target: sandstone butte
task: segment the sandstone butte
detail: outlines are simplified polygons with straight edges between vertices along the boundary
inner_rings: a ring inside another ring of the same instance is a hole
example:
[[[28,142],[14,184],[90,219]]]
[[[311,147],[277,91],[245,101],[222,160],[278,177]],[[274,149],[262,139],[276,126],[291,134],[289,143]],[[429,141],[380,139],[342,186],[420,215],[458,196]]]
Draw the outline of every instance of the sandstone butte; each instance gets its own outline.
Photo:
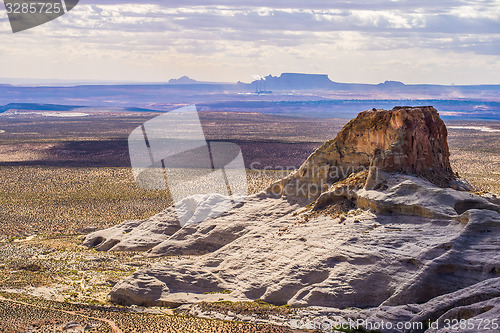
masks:
[[[449,160],[449,150],[447,142],[447,130],[436,109],[430,106],[423,107],[396,107],[391,110],[373,110],[361,112],[356,118],[347,123],[334,139],[326,142],[313,153],[295,173],[271,186],[268,190],[271,193],[315,199],[324,192],[334,183],[346,178],[352,173],[370,169],[381,171],[406,173],[422,177],[441,187],[453,186],[471,190],[470,186],[456,182],[457,178],[453,172]]]
[[[173,207],[145,220],[129,221],[87,235],[83,243],[98,250],[121,251],[144,251],[145,256],[165,256],[165,260],[137,271],[116,284],[110,294],[111,301],[121,304],[181,306],[190,314],[199,315],[198,302],[215,300],[248,301],[258,299],[277,305],[287,305],[299,309],[300,316],[320,323],[327,318],[397,322],[440,322],[465,319],[475,320],[475,326],[459,332],[480,332],[478,322],[498,320],[500,313],[500,209],[498,197],[492,194],[481,196],[471,192],[467,182],[458,178],[450,167],[446,127],[433,107],[398,107],[391,110],[375,110],[362,112],[345,126],[334,139],[325,143],[312,154],[297,171],[259,194],[248,196],[244,201],[225,213],[197,224],[180,227]],[[194,255],[173,260],[175,255]],[[384,329],[383,332],[402,332],[396,329]],[[450,332],[443,328],[431,332]],[[249,319],[235,316],[236,321]]]

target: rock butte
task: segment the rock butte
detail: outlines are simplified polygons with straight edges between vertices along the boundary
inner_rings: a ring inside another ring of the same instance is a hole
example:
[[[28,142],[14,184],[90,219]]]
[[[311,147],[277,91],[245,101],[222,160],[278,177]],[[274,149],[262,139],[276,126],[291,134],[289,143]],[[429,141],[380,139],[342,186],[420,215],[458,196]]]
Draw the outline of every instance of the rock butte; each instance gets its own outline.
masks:
[[[457,178],[450,168],[445,125],[433,107],[399,107],[390,111],[382,110],[365,111],[345,126],[335,139],[327,142],[311,155],[297,172],[271,186],[267,191],[249,197],[241,204],[226,213],[198,224],[179,228],[173,207],[147,220],[125,222],[109,229],[88,234],[84,242],[101,250],[139,250],[150,256],[195,255],[199,256],[174,260],[165,257],[165,262],[138,271],[116,284],[110,295],[112,301],[123,304],[178,306],[208,300],[261,300],[278,305],[286,304],[306,310],[315,305],[317,314],[357,319],[422,322],[449,319],[497,319],[500,314],[500,208],[496,195],[479,196],[470,192],[468,183]],[[230,294],[214,293],[230,289]]]
[[[326,142],[311,155],[295,173],[271,186],[267,191],[276,194],[281,194],[310,199],[315,199],[334,183],[345,178],[351,173],[372,168],[382,171],[401,172],[416,175],[427,179],[440,187],[457,186],[456,177],[453,173],[450,165],[446,126],[440,118],[438,112],[432,107],[396,107],[392,110],[375,110],[361,112],[357,117],[344,126],[335,139]],[[471,189],[463,184],[462,189]]]

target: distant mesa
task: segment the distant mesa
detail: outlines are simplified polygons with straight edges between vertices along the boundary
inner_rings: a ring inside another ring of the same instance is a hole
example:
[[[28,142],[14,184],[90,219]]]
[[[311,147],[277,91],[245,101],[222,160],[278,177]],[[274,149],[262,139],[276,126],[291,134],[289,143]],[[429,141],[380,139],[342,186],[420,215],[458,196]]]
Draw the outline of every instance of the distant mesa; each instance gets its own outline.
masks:
[[[283,73],[279,76],[274,76],[270,75],[254,80],[251,84],[257,91],[272,90],[296,90],[319,89],[331,90],[337,88],[348,88],[349,84],[343,84],[332,81],[327,74],[315,74],[293,73]],[[407,86],[404,83],[399,81],[387,81],[373,86],[380,88],[387,89],[403,88]]]
[[[275,76],[269,75],[259,80],[252,81],[253,86],[260,84],[265,81],[265,90],[289,90],[312,89],[328,89],[334,87],[335,83],[329,79],[328,75],[324,74],[313,74],[291,73],[282,73],[279,77]]]
[[[194,84],[199,83],[199,81],[192,79],[187,76],[183,76],[177,79],[170,79],[168,82],[168,84]]]
[[[406,87],[406,86],[403,82],[397,81],[386,81],[384,82],[379,84],[376,86],[383,88],[399,88]]]
[[[29,102],[44,104],[58,104],[71,105],[75,103],[89,107],[143,108],[150,109],[151,105],[155,105],[154,111],[169,111],[170,107],[155,108],[167,101],[171,105],[183,105],[190,101],[204,102],[205,106],[204,110],[219,110],[213,105],[225,103],[225,111],[252,109],[260,112],[303,117],[338,118],[352,118],[360,110],[375,107],[390,109],[395,105],[412,103],[419,105],[433,105],[442,110],[441,116],[452,119],[500,120],[500,114],[500,85],[468,85],[452,86],[428,84],[407,84],[397,81],[385,81],[380,79],[378,84],[342,83],[330,76],[323,74],[286,73],[275,75],[255,75],[253,82],[222,82],[194,80],[186,75],[159,83],[90,84],[74,86],[53,86],[48,80],[44,85],[29,83],[25,80],[10,79],[24,85],[0,85],[0,113],[6,109],[2,106],[10,103],[25,104]],[[266,96],[259,101],[255,95]]]

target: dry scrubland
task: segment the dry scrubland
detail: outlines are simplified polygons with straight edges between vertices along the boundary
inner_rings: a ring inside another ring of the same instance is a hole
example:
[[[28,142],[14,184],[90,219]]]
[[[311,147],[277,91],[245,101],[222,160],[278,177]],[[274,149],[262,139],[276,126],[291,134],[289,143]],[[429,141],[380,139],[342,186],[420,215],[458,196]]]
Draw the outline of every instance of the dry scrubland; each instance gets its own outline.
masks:
[[[0,298],[0,322],[3,332],[46,332],[69,331],[70,324],[79,331],[100,332],[106,332],[149,333],[154,332],[203,333],[278,333],[307,332],[280,327],[267,324],[253,324],[207,319],[171,314],[162,314],[159,310],[157,314],[135,313],[123,308],[115,307],[105,308],[78,304],[55,302],[38,298],[34,298],[13,294],[4,293]]]
[[[124,220],[147,218],[163,210],[173,202],[166,191],[141,190],[135,183],[130,168],[78,168],[56,167],[22,166],[17,167],[5,166],[0,168],[0,220],[5,222],[0,225],[0,238],[6,239],[35,234],[73,234],[85,232],[91,227],[105,228]],[[287,172],[249,170],[247,177],[250,193],[256,193],[274,181],[285,176]]]
[[[39,236],[31,240],[0,243],[0,255],[2,259],[0,266],[0,291],[0,325],[2,332],[23,332],[31,328],[39,332],[54,332],[71,323],[77,323],[82,327],[92,328],[91,332],[233,332],[267,332],[272,333],[301,332],[266,324],[253,324],[202,319],[184,315],[165,308],[144,309],[119,307],[109,303],[107,295],[115,283],[134,272],[139,267],[145,267],[160,261],[177,261],[181,257],[159,258],[145,258],[137,253],[109,253],[90,250],[80,245],[77,237],[45,237]],[[240,313],[256,312],[266,318],[271,314],[288,314],[292,310],[259,302],[230,305],[226,303],[204,304],[201,309],[208,311],[219,310],[226,313],[230,310]]]
[[[448,141],[450,148],[450,160],[453,168],[462,177],[468,180],[479,191],[494,192],[500,195],[500,132],[484,132],[469,130],[448,129],[449,135]],[[453,122],[446,123],[450,126],[486,126],[492,129],[500,131],[500,122],[484,122],[480,123],[476,122]]]
[[[9,222],[0,224],[0,233],[7,236],[25,235],[42,233],[49,234],[59,233],[63,234],[76,233],[81,229],[91,226],[102,227],[113,224],[113,221],[147,217],[160,211],[171,202],[165,191],[146,191],[135,186],[129,169],[123,168],[75,168],[26,166],[12,167],[0,167],[0,220]]]
[[[124,220],[146,218],[159,212],[172,203],[166,191],[143,190],[134,183],[130,169],[127,165],[126,136],[129,131],[156,114],[132,114],[127,117],[122,114],[113,116],[93,115],[94,119],[53,121],[41,116],[0,118],[0,128],[5,129],[0,145],[0,220],[5,221],[0,226],[0,239],[37,234],[75,234],[86,230],[90,227],[104,228]],[[253,161],[258,168],[296,167],[325,140],[334,136],[346,120],[313,120],[276,117],[251,113],[236,114],[208,112],[201,114],[207,137],[213,140],[235,140],[242,147],[248,168]],[[500,133],[449,129],[449,140],[452,167],[462,176],[466,178],[480,191],[489,191],[500,193]],[[284,176],[286,172],[266,170],[248,170],[249,193],[255,193]],[[487,126],[500,130],[500,123],[454,122],[448,125]],[[13,162],[13,155],[3,154],[17,145],[22,145],[25,154]],[[52,140],[51,148],[40,153],[40,141]],[[101,145],[94,145],[95,140],[100,140]],[[31,159],[32,155],[37,155],[39,159]],[[74,150],[66,150],[70,144]],[[78,136],[81,143],[75,143]],[[115,149],[115,153],[108,150]]]
[[[0,300],[0,327],[6,332],[23,331],[30,327],[37,327],[39,332],[51,332],[70,322],[76,322],[97,332],[111,332],[117,327],[124,332],[290,332],[287,328],[210,320],[174,315],[165,309],[155,309],[168,314],[130,313],[127,309],[111,307],[106,296],[116,282],[141,267],[153,264],[157,260],[175,260],[179,258],[147,259],[135,253],[102,253],[82,247],[78,234],[91,227],[103,228],[124,220],[145,218],[159,212],[171,203],[167,192],[142,190],[135,185],[128,163],[126,137],[131,130],[157,114],[96,114],[84,119],[51,119],[41,116],[0,117],[0,141],[0,290],[9,291]],[[317,120],[282,118],[252,113],[202,113],[202,120],[208,138],[212,140],[231,140],[241,146],[248,165],[258,160],[260,167],[297,166],[324,141],[333,137],[347,120]],[[491,133],[451,129],[448,134],[453,168],[480,190],[500,193],[500,132]],[[209,311],[245,313],[268,313],[271,309],[261,304],[236,304],[219,303],[202,305],[203,309]],[[248,170],[249,192],[255,193],[286,174],[278,171]],[[488,126],[500,130],[500,123],[449,122],[448,125]],[[280,308],[270,311],[280,314],[289,310]],[[25,239],[35,233],[37,237]]]
[[[0,116],[0,129],[6,131],[0,135],[0,220],[5,221],[0,227],[0,239],[37,234],[74,234],[92,227],[103,228],[128,219],[143,219],[159,212],[172,203],[166,191],[150,191],[139,188],[134,182],[129,165],[127,142],[128,134],[139,125],[158,114],[150,113],[92,113],[90,117],[61,119],[29,114],[4,114]],[[207,138],[211,140],[234,140],[241,146],[248,167],[256,160],[258,168],[275,167],[293,168],[297,166],[323,141],[342,126],[343,121],[333,120],[313,120],[276,117],[254,113],[223,113],[208,112],[200,114]],[[287,173],[268,171],[248,171],[249,192],[254,193],[276,180],[281,178]]]

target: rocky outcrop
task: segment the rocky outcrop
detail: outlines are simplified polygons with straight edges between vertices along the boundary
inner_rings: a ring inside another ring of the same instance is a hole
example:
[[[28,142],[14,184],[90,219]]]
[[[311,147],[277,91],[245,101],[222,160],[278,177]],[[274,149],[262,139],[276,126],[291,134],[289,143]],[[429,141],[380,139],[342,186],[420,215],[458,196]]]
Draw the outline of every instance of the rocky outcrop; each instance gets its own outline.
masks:
[[[310,320],[297,321],[294,326],[300,328],[307,325],[318,328],[322,324],[331,322],[332,326],[348,318],[353,322],[365,323],[364,327],[376,326],[378,331],[386,333],[423,333],[442,333],[457,332],[470,333],[498,331],[498,320],[500,313],[500,277],[489,279],[451,293],[436,297],[422,304],[408,304],[397,306],[384,306],[360,310],[347,309],[343,310],[324,309],[312,317],[306,309],[301,311],[302,316],[310,316]],[[405,324],[406,328],[397,327],[396,322]],[[333,322],[331,318],[338,318]],[[456,325],[453,330],[452,325]]]
[[[336,138],[319,148],[294,175],[283,180],[267,191],[247,198],[231,210],[198,224],[178,229],[172,208],[168,209],[161,215],[142,221],[127,222],[106,231],[95,232],[86,238],[87,244],[113,250],[148,250],[145,255],[166,256],[184,254],[197,256],[172,258],[138,271],[116,284],[110,294],[112,302],[124,304],[176,306],[204,301],[223,300],[231,301],[260,299],[269,303],[306,309],[311,306],[324,308],[325,313],[340,313],[345,317],[375,320],[416,322],[466,318],[495,319],[499,314],[500,244],[500,209],[498,197],[492,194],[482,196],[455,189],[467,187],[467,183],[455,177],[449,165],[445,128],[436,111],[430,107],[418,108],[399,108],[389,111],[367,111],[349,123]],[[296,189],[306,183],[307,190],[303,196],[283,192],[288,185]],[[332,175],[335,167],[350,168],[346,174]],[[326,170],[313,177],[306,174],[314,167]],[[384,328],[382,332],[401,332]],[[311,191],[318,185],[318,193]]]
[[[456,178],[450,165],[446,126],[435,109],[430,107],[396,107],[391,110],[375,110],[361,112],[357,117],[346,124],[333,140],[326,142],[311,155],[295,173],[269,187],[268,192],[308,200],[315,200],[321,193],[326,191],[333,183],[346,178],[352,173],[371,168],[379,171],[400,172],[424,177],[440,187],[448,187]]]
[[[111,300],[124,304],[174,304],[189,303],[190,294],[192,303],[203,300],[204,294],[224,290],[231,290],[230,299],[250,300],[259,298],[267,302],[279,305],[287,304],[292,306],[358,307],[397,306],[405,304],[426,302],[438,296],[457,291],[490,278],[498,277],[500,264],[500,207],[474,194],[448,189],[439,188],[426,180],[406,175],[385,174],[387,183],[385,189],[355,191],[360,207],[353,209],[340,218],[319,215],[306,221],[298,205],[292,206],[283,198],[250,197],[241,207],[228,212],[229,223],[220,217],[221,228],[228,228],[231,223],[241,228],[232,241],[205,256],[156,265],[149,269],[136,272],[116,285],[111,293]],[[199,227],[204,231],[210,223],[214,229],[220,221],[216,218]],[[202,245],[209,236],[200,232],[196,237]],[[288,214],[278,215],[286,206]]]

